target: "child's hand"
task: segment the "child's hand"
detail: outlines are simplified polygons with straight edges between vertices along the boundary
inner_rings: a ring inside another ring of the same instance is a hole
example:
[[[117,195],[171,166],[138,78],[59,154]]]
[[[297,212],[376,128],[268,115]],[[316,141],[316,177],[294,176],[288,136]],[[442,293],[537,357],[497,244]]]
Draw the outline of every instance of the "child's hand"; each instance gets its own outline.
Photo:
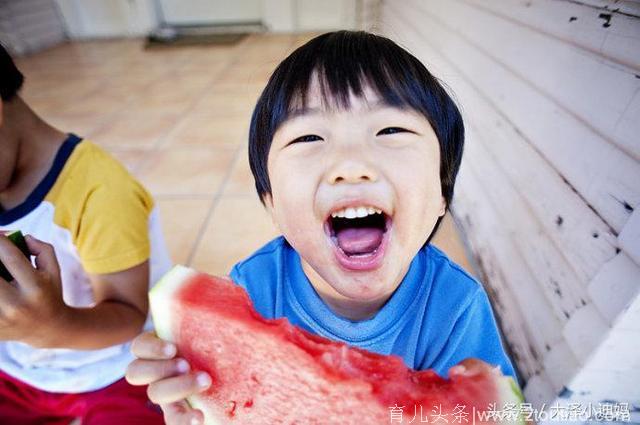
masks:
[[[160,406],[164,413],[165,420],[168,425],[193,425],[203,423],[204,418],[201,411],[190,408],[185,399],[189,396],[207,389],[211,384],[211,378],[204,372],[189,372],[190,368],[186,360],[176,357],[176,346],[160,339],[154,334],[150,332],[139,335],[133,341],[131,350],[138,359],[132,362],[127,369],[126,376],[127,381],[133,385],[149,385],[147,392],[149,399]]]
[[[477,374],[484,373],[489,373],[499,375],[503,375],[499,367],[500,366],[494,366],[479,359],[475,358],[469,358],[462,361],[449,369],[449,377],[458,376],[473,376]]]
[[[26,235],[25,240],[31,254],[35,256],[36,269],[34,269],[29,261],[24,255],[4,234],[0,234],[0,259],[14,278],[12,283],[0,278],[0,340],[8,340],[21,341],[36,346],[40,346],[50,334],[63,326],[65,316],[69,310],[63,300],[60,273],[53,246]]]

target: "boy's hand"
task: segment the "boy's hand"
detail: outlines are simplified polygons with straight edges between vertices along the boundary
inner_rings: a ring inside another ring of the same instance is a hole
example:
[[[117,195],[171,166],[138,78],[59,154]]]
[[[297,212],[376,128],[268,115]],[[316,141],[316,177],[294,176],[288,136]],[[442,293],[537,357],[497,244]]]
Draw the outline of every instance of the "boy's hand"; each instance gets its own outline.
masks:
[[[487,373],[499,375],[503,375],[499,367],[500,366],[494,366],[479,359],[475,358],[468,358],[453,366],[449,370],[449,377],[458,376],[473,376],[477,374],[483,373]]]
[[[204,417],[201,411],[190,408],[185,399],[206,389],[211,385],[211,379],[205,372],[190,372],[190,367],[186,360],[176,357],[176,347],[172,344],[158,338],[154,333],[148,332],[140,335],[133,340],[131,351],[138,359],[130,363],[125,376],[127,381],[133,385],[148,385],[147,391],[149,399],[160,406],[164,413],[165,420],[168,425],[193,425],[203,423]]]
[[[4,234],[0,234],[0,259],[15,279],[10,283],[0,277],[0,340],[9,340],[20,341],[39,347],[49,334],[63,325],[65,316],[69,310],[63,300],[60,273],[58,263],[52,246],[28,235],[24,238],[30,251],[35,257],[36,268],[34,269],[29,261],[24,255]]]

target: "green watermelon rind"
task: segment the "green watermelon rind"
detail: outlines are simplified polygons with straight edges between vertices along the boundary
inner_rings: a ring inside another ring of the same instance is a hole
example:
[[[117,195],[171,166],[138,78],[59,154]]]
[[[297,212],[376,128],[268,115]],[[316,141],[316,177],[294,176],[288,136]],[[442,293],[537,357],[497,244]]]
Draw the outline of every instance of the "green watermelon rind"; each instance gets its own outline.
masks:
[[[176,339],[173,334],[172,326],[173,320],[170,313],[172,309],[170,305],[173,299],[173,295],[189,278],[200,273],[186,266],[176,265],[158,281],[149,294],[151,315],[154,323],[156,333],[161,339],[174,343]],[[513,378],[509,376],[496,378],[497,392],[502,403],[514,403],[518,405],[524,402],[524,398],[519,387]],[[207,425],[223,424],[211,416],[212,413],[197,395],[187,398],[187,400],[191,407],[201,410],[206,416],[205,421]],[[511,423],[516,424],[526,424],[525,420],[521,416],[519,420]],[[500,409],[501,405],[496,407]]]
[[[162,339],[169,342],[175,343],[176,339],[173,333],[172,327],[173,319],[171,316],[172,308],[169,306],[173,298],[173,294],[186,282],[189,277],[199,274],[194,270],[184,266],[176,265],[160,279],[151,290],[149,294],[151,316],[154,324],[156,334]],[[195,395],[187,398],[187,401],[191,407],[202,411],[206,415],[205,420],[205,425],[224,425],[213,417],[210,411],[205,404],[201,402],[199,396]]]
[[[25,240],[24,236],[20,230],[16,230],[5,233],[5,237],[7,237],[24,255],[28,259],[30,260],[31,254]],[[0,261],[0,277],[8,281],[12,280],[13,278],[10,273],[7,269],[5,265]]]

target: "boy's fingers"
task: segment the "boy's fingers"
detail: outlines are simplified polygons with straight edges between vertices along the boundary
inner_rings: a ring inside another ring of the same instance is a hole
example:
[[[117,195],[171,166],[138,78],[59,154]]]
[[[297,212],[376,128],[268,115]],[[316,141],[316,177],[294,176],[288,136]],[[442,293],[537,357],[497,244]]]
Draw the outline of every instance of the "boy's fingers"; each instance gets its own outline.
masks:
[[[37,285],[35,274],[30,262],[18,248],[4,235],[0,235],[0,259],[16,281],[25,286],[32,286]]]
[[[166,378],[174,376],[188,372],[190,368],[188,362],[183,359],[159,360],[143,360],[139,359],[132,362],[128,367],[125,376],[127,381],[133,385],[146,385],[160,380]]]
[[[36,266],[39,270],[43,270],[49,274],[53,274],[55,275],[59,274],[59,266],[55,252],[55,251],[52,245],[41,241],[30,235],[25,235],[25,241],[31,254],[35,256],[35,260]]]
[[[184,375],[178,376],[165,379],[152,383],[148,386],[147,393],[150,400],[155,403],[160,405],[177,402],[206,389],[211,385],[211,379],[208,374],[201,372],[197,372]]]
[[[200,410],[192,409],[185,400],[182,401],[161,405],[165,418],[166,425],[199,425],[204,423],[204,415]]]
[[[488,363],[476,358],[467,358],[449,369],[449,375],[462,375],[471,376],[482,373],[486,373],[499,374],[501,373],[498,367],[493,366]]]
[[[163,340],[159,338],[152,332],[147,332],[140,335],[134,339],[131,346],[131,350],[134,355],[135,356],[141,359],[155,360],[170,359],[175,357],[177,351],[175,345]]]

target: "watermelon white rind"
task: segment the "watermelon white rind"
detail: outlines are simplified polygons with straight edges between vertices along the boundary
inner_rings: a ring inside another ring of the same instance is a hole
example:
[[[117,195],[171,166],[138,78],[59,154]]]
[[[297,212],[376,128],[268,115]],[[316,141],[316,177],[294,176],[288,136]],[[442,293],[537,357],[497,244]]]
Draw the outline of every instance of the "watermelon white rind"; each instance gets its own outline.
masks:
[[[508,404],[518,407],[523,401],[521,392],[512,378],[486,372],[472,377],[458,376],[445,380],[432,371],[411,371],[398,356],[383,356],[323,338],[292,326],[286,319],[266,320],[257,313],[244,289],[226,280],[205,275],[183,266],[175,266],[150,292],[150,307],[159,337],[177,344],[179,355],[186,358],[195,370],[206,370],[212,377],[214,385],[206,392],[190,397],[188,403],[204,412],[206,425],[271,423],[320,425],[329,423],[362,424],[389,423],[388,409],[397,401],[411,409],[402,423],[409,423],[414,407],[419,405],[431,410],[430,403],[444,403],[447,412],[451,413],[454,406],[464,402],[470,409],[495,401],[494,409],[499,413]],[[513,413],[499,423],[522,424],[521,416],[514,417]],[[473,421],[477,424],[497,421]]]
[[[175,266],[161,278],[152,289],[149,294],[150,306],[150,310],[157,335],[162,339],[171,342],[175,342],[172,327],[173,319],[171,304],[175,293],[188,278],[197,274],[195,270],[179,265]]]

